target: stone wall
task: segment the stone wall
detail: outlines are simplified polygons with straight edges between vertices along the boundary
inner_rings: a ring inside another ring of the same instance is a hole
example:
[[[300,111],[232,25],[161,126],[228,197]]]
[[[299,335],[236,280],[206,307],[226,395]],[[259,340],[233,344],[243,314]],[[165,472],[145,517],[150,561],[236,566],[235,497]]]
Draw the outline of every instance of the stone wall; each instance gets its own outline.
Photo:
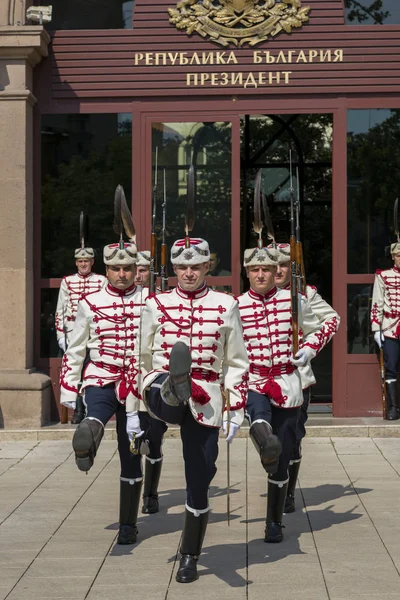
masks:
[[[47,53],[49,36],[42,26],[18,26],[0,25],[0,155],[1,159],[0,178],[1,201],[0,206],[0,246],[1,252],[0,277],[0,427],[10,428],[43,425],[49,418],[50,392],[51,392],[49,377],[33,372],[33,319],[34,297],[33,262],[33,109],[36,100],[32,92],[32,72],[34,67]],[[8,15],[14,18],[23,3],[1,2],[3,20]]]

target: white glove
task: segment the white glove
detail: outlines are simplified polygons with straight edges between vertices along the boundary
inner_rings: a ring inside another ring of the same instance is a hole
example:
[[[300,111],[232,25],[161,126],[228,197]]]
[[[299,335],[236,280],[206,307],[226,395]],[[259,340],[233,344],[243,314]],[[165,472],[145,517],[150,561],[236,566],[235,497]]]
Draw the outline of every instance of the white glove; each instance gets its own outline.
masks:
[[[239,429],[239,425],[235,423],[231,422],[229,424],[229,434],[227,433],[228,431],[228,421],[223,421],[222,426],[223,431],[226,437],[227,444],[228,443],[232,443],[234,437]]]
[[[126,431],[128,436],[131,443],[133,439],[133,434],[137,438],[141,437],[145,432],[141,429],[140,422],[138,412],[134,411],[135,412],[127,412],[126,415],[127,419],[126,426]]]
[[[58,339],[58,344],[61,350],[64,352],[66,351],[66,338],[64,337]]]
[[[384,334],[380,331],[376,331],[374,334],[374,339],[380,350],[381,346],[382,348],[382,343],[383,343],[385,339]]]
[[[75,410],[76,406],[76,401],[64,401],[66,402],[62,402],[62,405],[69,409]]]
[[[310,347],[305,346],[299,350],[298,351],[295,356],[290,358],[290,362],[294,365],[298,367],[302,367],[306,365],[313,357],[313,352]]]

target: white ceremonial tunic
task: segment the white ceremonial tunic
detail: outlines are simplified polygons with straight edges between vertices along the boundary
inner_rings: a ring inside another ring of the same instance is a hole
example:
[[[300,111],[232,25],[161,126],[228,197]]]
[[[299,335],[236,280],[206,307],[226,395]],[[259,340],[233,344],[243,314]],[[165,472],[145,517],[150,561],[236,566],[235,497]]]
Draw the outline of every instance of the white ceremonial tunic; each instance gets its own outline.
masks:
[[[249,389],[255,392],[267,395],[275,406],[283,408],[291,408],[299,406],[303,403],[302,386],[299,370],[291,364],[290,359],[293,355],[292,340],[292,319],[290,290],[274,288],[265,295],[258,294],[251,289],[238,297],[239,307],[242,322],[244,339],[250,362]],[[299,295],[299,326],[301,343],[300,347],[307,347],[311,349],[314,358],[327,342],[324,327],[309,307],[305,298]]]
[[[86,295],[90,293],[96,292],[103,288],[107,280],[104,276],[92,272],[86,276],[81,275],[78,273],[64,277],[61,283],[58,297],[55,320],[57,336],[57,340],[65,337],[68,344],[75,322],[78,302]]]
[[[194,386],[198,385],[205,391],[209,398],[198,402],[192,397],[189,401],[189,406],[194,417],[200,424],[215,427],[221,427],[224,407],[223,389],[230,391],[230,420],[240,426],[244,418],[244,407],[247,399],[248,383],[248,360],[244,343],[237,301],[229,295],[211,290],[205,286],[194,292],[186,292],[178,287],[171,291],[149,298],[143,311],[142,322],[141,362],[142,368],[142,392],[144,397],[145,391],[159,375],[168,372],[170,352],[176,341],[183,341],[191,349],[192,361],[191,375]]]
[[[400,270],[396,267],[383,271],[377,270],[376,272],[373,290],[371,313],[371,328],[373,332],[382,330],[385,337],[396,339],[400,339]]]
[[[61,403],[75,401],[78,393],[78,386],[81,379],[81,369],[88,349],[90,353],[90,361],[86,367],[82,376],[82,390],[89,386],[102,387],[110,383],[115,383],[116,394],[119,401],[126,404],[127,412],[139,409],[140,389],[139,345],[138,338],[140,334],[140,319],[142,308],[142,288],[134,285],[124,291],[120,291],[108,284],[101,291],[86,296],[79,302],[74,330],[71,336],[69,345],[63,359],[60,377],[61,393]]]
[[[340,323],[340,317],[336,311],[322,298],[315,287],[307,285],[306,288],[306,298],[309,306],[319,321],[320,324],[324,326],[325,346],[331,340],[333,336],[338,330]],[[315,384],[316,380],[310,363],[309,363],[303,367],[299,367],[299,371],[301,378],[303,390]]]

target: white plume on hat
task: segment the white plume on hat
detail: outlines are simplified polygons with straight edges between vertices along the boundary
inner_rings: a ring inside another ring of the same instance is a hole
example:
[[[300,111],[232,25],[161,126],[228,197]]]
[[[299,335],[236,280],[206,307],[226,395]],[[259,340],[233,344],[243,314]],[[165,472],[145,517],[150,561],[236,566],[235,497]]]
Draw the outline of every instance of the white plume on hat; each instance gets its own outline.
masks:
[[[269,248],[263,247],[261,248],[257,247],[256,248],[252,248],[244,250],[244,267],[263,266],[277,266],[278,262],[277,261],[278,255],[275,249],[268,247]]]
[[[105,246],[103,252],[103,258],[106,265],[123,266],[136,264],[137,258],[136,233],[131,213],[128,207],[123,187],[118,185],[115,192],[114,203],[114,220],[113,227],[114,231],[119,237],[119,242]],[[129,242],[124,242],[123,236],[125,232]]]
[[[151,252],[147,250],[143,250],[145,251],[137,251],[137,258],[136,265],[139,266],[150,266],[151,262]]]
[[[201,238],[187,238],[176,240],[171,248],[171,263],[175,265],[184,265],[188,266],[200,264],[208,262],[210,259],[210,251],[208,242]]]

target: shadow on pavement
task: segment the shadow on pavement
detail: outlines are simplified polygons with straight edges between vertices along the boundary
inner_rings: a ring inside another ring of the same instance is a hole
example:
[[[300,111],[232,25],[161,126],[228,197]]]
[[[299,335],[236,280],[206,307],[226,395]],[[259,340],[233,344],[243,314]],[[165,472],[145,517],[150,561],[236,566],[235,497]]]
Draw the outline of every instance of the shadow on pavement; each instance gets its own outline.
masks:
[[[239,523],[260,523],[259,538],[251,540],[247,543],[221,544],[207,546],[207,533],[199,564],[201,571],[201,576],[214,575],[232,587],[243,587],[253,582],[245,580],[240,571],[252,565],[268,565],[296,554],[305,554],[300,547],[300,535],[307,533],[325,530],[340,524],[358,519],[363,515],[355,512],[356,506],[344,512],[334,511],[334,504],[320,509],[308,509],[309,506],[325,503],[344,496],[358,497],[351,485],[326,484],[312,488],[304,488],[302,491],[307,498],[307,519],[302,510],[304,503],[300,502],[299,490],[297,490],[297,501],[299,507],[295,513],[284,516],[285,538],[281,544],[267,544],[263,542],[264,532],[265,514],[256,519],[244,520],[242,514],[231,514],[231,521],[242,519]],[[110,554],[116,556],[133,554],[140,551],[141,542],[152,538],[182,531],[184,517],[182,513],[174,514],[166,514],[171,508],[179,506],[183,509],[185,500],[185,489],[173,489],[160,494],[160,512],[154,515],[138,518],[139,537],[138,542],[135,546],[114,546]],[[210,516],[210,528],[216,523],[226,522],[227,514],[213,512]],[[210,497],[217,497],[226,493],[226,489],[213,486],[210,490]],[[177,551],[167,560],[168,564],[176,561]],[[358,493],[367,493],[370,489],[362,488]],[[230,493],[235,494],[241,490],[233,488]],[[114,524],[107,527],[113,529],[119,526]]]

